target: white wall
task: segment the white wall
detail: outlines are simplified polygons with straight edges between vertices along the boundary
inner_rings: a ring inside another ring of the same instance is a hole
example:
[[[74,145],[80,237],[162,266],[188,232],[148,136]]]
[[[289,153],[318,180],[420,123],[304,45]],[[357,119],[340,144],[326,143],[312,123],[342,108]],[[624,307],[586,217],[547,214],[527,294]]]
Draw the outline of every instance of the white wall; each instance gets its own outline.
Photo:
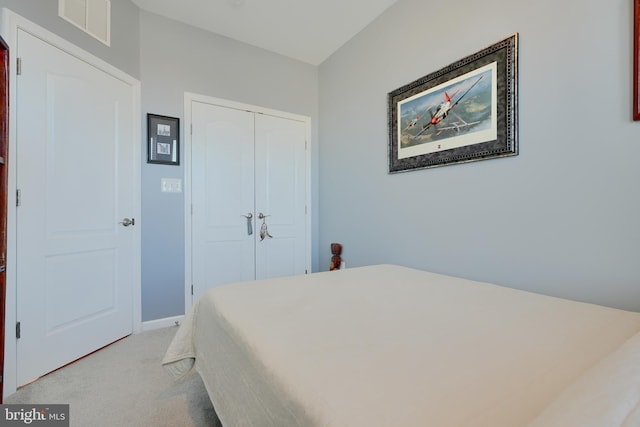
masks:
[[[143,114],[151,113],[179,117],[183,126],[184,92],[190,92],[311,117],[312,137],[312,198],[317,200],[317,134],[318,112],[317,67],[300,62],[182,24],[141,10],[140,30],[142,35],[140,52]],[[142,312],[144,321],[180,315],[184,313],[184,219],[184,194],[160,193],[160,178],[184,178],[184,162],[178,167],[143,163],[142,282]],[[317,270],[317,247],[312,252],[313,264]],[[317,216],[312,212],[312,229],[317,230]],[[181,140],[185,141],[183,127]],[[146,150],[142,156],[146,161]]]
[[[343,257],[349,267],[382,262],[391,262],[531,290],[631,309],[640,310],[640,225],[639,183],[640,123],[631,121],[632,89],[632,0],[595,1],[503,0],[440,2],[401,0],[320,66],[320,268],[328,268],[331,241],[344,243]],[[387,93],[515,33],[520,33],[519,60],[519,156],[389,175],[387,163]]]

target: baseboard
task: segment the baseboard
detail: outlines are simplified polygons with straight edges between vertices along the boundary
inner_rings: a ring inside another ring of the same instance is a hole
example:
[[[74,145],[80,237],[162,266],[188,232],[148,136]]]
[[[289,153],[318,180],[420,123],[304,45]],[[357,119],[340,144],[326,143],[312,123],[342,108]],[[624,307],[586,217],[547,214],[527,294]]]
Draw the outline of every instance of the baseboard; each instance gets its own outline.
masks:
[[[148,331],[152,330],[180,325],[184,319],[184,315],[179,315],[181,316],[177,316],[159,319],[148,321],[142,322],[142,331]]]

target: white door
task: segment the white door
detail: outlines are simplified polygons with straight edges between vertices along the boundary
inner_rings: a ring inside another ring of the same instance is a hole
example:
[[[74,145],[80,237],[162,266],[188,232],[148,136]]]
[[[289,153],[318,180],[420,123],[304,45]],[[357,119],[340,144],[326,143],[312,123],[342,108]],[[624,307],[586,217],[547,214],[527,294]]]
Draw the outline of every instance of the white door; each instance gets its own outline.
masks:
[[[192,160],[191,164],[192,220],[192,266],[194,301],[208,288],[216,285],[255,278],[254,225],[254,146],[253,113],[197,102],[192,102]]]
[[[194,302],[208,289],[221,284],[248,280],[305,273],[308,242],[306,234],[306,122],[215,105],[204,102],[192,101],[191,106],[192,133],[191,166],[191,193],[192,207],[191,230],[191,267]],[[260,238],[260,230],[264,222],[271,237]]]
[[[124,226],[122,219],[133,216],[135,176],[133,134],[134,102],[132,86],[20,29],[17,41],[17,55],[22,60],[22,72],[16,80],[17,114],[16,174],[20,197],[17,214],[17,319],[20,325],[20,337],[17,341],[17,382],[22,384],[133,332],[132,290],[134,282],[134,225]]]
[[[257,216],[256,253],[256,278],[279,277],[305,273],[306,251],[307,242],[305,232],[306,186],[306,154],[305,149],[306,127],[304,122],[262,114],[255,114],[255,168],[256,172],[255,195]],[[261,241],[259,232],[263,222],[267,225],[267,230],[270,236]],[[261,214],[266,217],[260,219]]]

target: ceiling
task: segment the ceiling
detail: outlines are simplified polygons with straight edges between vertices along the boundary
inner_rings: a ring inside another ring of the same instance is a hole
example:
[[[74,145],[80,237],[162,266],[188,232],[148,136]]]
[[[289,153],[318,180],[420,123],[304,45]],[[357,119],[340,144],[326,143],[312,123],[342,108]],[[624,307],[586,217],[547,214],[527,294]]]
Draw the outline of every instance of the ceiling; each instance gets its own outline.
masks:
[[[249,44],[317,66],[398,0],[178,0],[131,0],[141,9],[161,15]]]

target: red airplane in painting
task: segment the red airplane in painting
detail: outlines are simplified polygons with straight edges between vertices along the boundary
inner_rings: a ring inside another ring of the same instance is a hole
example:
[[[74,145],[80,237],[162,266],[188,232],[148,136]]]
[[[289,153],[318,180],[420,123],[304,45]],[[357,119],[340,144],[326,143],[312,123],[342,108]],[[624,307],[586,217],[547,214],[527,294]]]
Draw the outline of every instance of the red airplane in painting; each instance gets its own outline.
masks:
[[[429,108],[431,119],[428,124],[424,125],[422,129],[412,138],[416,138],[421,135],[433,126],[437,125],[448,116],[449,112],[464,98],[471,89],[477,85],[484,75],[482,75],[457,99],[454,103],[452,100],[460,90],[458,90],[450,96],[446,91],[445,94],[445,101],[440,104],[435,112],[434,112]],[[464,126],[469,126],[469,123],[465,123]]]

